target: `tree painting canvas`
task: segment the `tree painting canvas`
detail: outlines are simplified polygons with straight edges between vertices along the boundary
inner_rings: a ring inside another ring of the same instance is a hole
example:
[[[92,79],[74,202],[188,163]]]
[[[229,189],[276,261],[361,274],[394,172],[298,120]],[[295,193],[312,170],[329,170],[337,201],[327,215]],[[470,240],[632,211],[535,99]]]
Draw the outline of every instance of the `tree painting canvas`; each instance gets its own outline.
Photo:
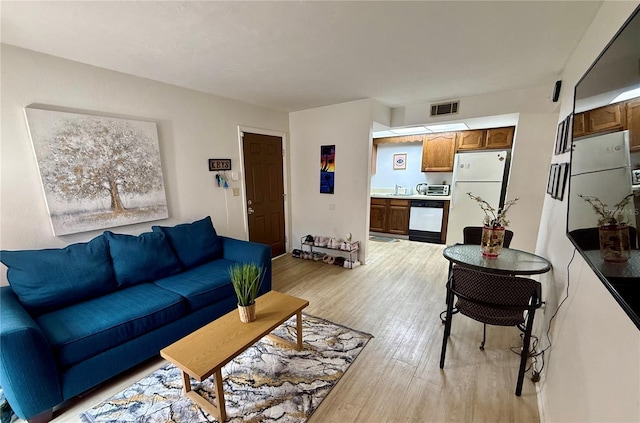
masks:
[[[168,218],[168,212],[164,187],[156,123],[150,122],[54,111],[27,107],[25,111],[29,130],[38,165],[54,235],[57,236]]]
[[[335,145],[327,145],[325,146],[321,146],[320,181],[320,193],[334,194],[335,172]]]

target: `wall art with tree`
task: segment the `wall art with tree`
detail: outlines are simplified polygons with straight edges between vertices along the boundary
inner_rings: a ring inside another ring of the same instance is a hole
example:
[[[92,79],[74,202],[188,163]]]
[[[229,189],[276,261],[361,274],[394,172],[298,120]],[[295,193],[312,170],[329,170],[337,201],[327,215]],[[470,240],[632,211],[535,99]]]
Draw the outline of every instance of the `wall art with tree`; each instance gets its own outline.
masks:
[[[27,107],[25,111],[53,229],[56,236],[168,218],[168,212],[164,187],[156,123],[144,121],[63,112]]]

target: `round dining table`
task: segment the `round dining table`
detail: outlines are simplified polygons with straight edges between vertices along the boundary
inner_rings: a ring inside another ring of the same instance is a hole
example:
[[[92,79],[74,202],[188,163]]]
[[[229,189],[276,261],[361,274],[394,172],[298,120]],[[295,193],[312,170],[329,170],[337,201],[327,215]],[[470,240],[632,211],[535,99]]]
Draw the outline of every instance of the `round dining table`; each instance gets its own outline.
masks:
[[[470,244],[455,244],[444,249],[443,255],[450,263],[450,269],[452,264],[458,265],[489,273],[505,275],[530,275],[546,273],[551,269],[551,263],[546,259],[535,254],[515,249],[507,248],[502,248],[498,257],[491,257],[483,256],[480,245]]]

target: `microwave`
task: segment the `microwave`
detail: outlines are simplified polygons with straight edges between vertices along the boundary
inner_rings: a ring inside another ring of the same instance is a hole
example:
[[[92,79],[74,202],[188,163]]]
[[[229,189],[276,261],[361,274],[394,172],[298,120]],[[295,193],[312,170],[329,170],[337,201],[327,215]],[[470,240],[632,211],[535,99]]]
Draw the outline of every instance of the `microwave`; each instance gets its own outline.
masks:
[[[450,186],[448,185],[431,185],[431,184],[427,186],[427,190],[426,195],[439,196],[448,196],[449,194],[449,190]]]

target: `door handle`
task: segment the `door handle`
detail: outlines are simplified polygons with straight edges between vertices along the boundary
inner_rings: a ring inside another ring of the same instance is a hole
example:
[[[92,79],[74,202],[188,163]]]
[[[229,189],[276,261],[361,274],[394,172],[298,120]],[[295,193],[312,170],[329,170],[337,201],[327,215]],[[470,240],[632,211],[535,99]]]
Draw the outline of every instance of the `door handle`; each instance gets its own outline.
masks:
[[[248,214],[250,215],[254,213],[255,211],[250,207],[248,207]]]

